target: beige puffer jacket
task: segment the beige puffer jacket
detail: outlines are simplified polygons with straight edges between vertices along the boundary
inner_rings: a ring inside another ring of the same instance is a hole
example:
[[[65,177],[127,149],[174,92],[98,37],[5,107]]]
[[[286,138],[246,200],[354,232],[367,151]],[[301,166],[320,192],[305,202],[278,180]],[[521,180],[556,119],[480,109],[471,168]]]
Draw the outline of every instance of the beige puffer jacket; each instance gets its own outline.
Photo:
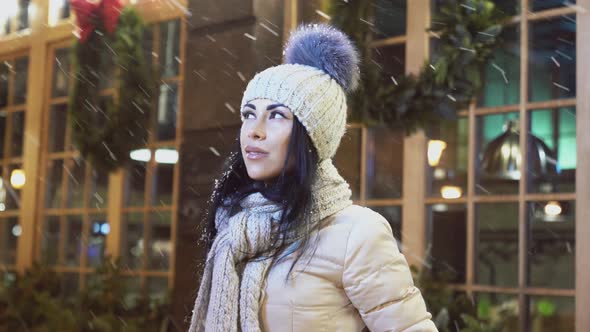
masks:
[[[437,331],[418,289],[414,287],[410,271],[405,258],[399,251],[390,226],[383,216],[367,208],[353,205],[323,220],[319,234],[310,240],[318,245],[311,259],[302,257],[294,269],[295,277],[286,281],[285,277],[293,261],[291,257],[270,269],[263,292],[261,310],[261,323],[264,332],[335,332],[360,332],[366,328],[371,331],[402,331],[406,332]]]

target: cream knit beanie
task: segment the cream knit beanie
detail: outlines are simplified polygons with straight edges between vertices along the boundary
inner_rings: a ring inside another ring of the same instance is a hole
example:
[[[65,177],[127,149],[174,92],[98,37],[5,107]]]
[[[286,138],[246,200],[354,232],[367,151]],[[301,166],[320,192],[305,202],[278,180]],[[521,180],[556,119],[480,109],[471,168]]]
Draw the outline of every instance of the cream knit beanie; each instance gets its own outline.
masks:
[[[346,93],[355,89],[359,79],[358,55],[349,38],[342,32],[328,25],[307,25],[299,28],[291,34],[284,52],[284,64],[269,68],[259,73],[249,82],[242,99],[241,107],[253,100],[264,98],[283,104],[290,109],[306,129],[317,151],[320,160],[328,159],[333,157],[345,132],[347,110]]]

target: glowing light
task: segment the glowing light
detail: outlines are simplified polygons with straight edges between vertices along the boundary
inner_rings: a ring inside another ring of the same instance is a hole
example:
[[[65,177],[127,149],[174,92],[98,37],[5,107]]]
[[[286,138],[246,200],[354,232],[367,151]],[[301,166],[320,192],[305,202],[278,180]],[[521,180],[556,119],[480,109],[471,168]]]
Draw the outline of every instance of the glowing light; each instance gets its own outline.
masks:
[[[22,233],[22,228],[21,226],[17,224],[18,225],[13,226],[12,230],[12,234],[16,237],[19,237]]]
[[[18,3],[17,0],[11,0],[13,1],[8,1],[8,3],[4,9],[4,13],[5,17],[10,18],[16,17],[18,15],[19,9]]]
[[[562,209],[560,205],[557,201],[550,201],[545,205],[544,210],[545,214],[549,216],[554,217],[559,215],[562,213]]]
[[[177,151],[173,149],[157,149],[155,153],[155,158],[156,162],[166,164],[176,164],[178,161],[179,156]]]
[[[445,142],[441,140],[430,140],[428,144],[428,153],[427,151],[428,158],[428,162],[430,166],[437,166],[440,161],[443,151],[447,146],[446,142]]]
[[[435,168],[434,171],[434,178],[438,180],[445,179],[446,177],[446,171],[443,169],[439,168]]]
[[[35,21],[37,19],[36,14],[37,16],[37,7],[34,3],[30,3],[28,6],[28,10],[29,22]]]
[[[105,235],[109,234],[110,230],[110,225],[107,223],[105,223],[100,226],[100,232],[104,235]]]
[[[151,151],[148,149],[139,149],[130,152],[130,157],[132,160],[144,162],[148,162],[151,158]]]
[[[10,181],[11,185],[14,189],[20,189],[25,185],[26,181],[25,172],[21,169],[14,169],[11,173]]]
[[[65,5],[65,0],[50,0],[49,9],[49,24],[53,26],[57,24],[61,18],[60,14],[63,9]]]
[[[441,189],[441,194],[444,199],[456,199],[461,197],[462,195],[462,190],[460,187],[454,186],[443,186]]]

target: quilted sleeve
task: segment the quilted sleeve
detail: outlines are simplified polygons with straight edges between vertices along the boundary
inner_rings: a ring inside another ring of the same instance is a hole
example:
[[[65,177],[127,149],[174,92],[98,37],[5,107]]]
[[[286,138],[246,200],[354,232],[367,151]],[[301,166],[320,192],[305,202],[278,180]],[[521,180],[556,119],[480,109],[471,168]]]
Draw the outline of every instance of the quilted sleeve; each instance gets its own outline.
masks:
[[[424,300],[419,290],[414,286],[410,270],[404,255],[400,253],[388,222],[380,215],[370,210],[367,218],[355,221],[348,239],[345,257],[343,275],[343,285],[346,293],[352,303],[356,307],[370,331],[429,332],[437,330],[431,319],[431,314],[427,312]]]

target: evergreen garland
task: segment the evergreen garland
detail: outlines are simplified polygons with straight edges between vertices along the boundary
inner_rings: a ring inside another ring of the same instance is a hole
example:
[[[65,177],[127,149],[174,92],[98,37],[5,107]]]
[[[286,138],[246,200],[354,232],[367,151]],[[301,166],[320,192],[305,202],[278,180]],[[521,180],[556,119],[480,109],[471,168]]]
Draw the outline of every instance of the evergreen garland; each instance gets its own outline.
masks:
[[[436,58],[424,64],[419,74],[413,74],[391,80],[383,78],[378,67],[372,60],[372,53],[369,42],[373,30],[369,23],[374,13],[374,6],[371,1],[357,0],[344,1],[333,0],[329,8],[332,19],[332,23],[351,36],[358,46],[361,57],[361,87],[350,97],[351,121],[364,123],[369,126],[384,125],[396,130],[403,129],[408,135],[416,131],[437,123],[442,119],[455,119],[458,111],[467,107],[472,98],[480,92],[482,85],[481,76],[486,63],[500,43],[500,35],[505,16],[497,9],[491,0],[471,0],[467,1],[447,0],[442,1],[440,11],[433,19],[434,26],[428,30],[438,36],[439,50]]]
[[[130,159],[129,152],[146,144],[148,123],[153,89],[155,82],[150,65],[146,62],[142,45],[144,25],[139,15],[129,7],[124,7],[121,12],[115,32],[111,35],[105,32],[99,18],[95,18],[96,28],[86,42],[76,41],[73,49],[74,81],[68,111],[71,119],[72,137],[77,149],[98,169],[112,171],[127,164]],[[116,93],[115,99],[102,104],[100,95],[101,83],[112,78],[112,74],[116,78],[114,82]]]

